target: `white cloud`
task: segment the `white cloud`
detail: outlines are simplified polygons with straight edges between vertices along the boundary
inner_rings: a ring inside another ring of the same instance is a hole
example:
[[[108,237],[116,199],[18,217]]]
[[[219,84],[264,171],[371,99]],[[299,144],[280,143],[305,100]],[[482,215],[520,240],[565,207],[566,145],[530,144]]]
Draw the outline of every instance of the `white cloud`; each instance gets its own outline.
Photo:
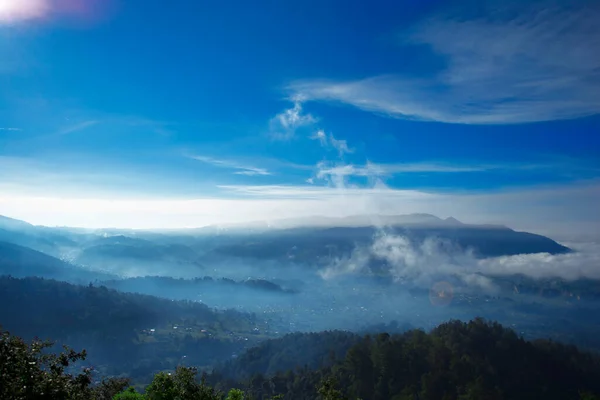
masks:
[[[557,278],[569,281],[580,279],[600,279],[600,244],[596,242],[567,243],[576,252],[554,255],[543,253],[527,254],[477,259],[471,251],[459,248],[448,240],[431,237],[418,241],[405,236],[388,234],[381,230],[369,245],[357,246],[350,256],[332,260],[331,264],[320,271],[322,278],[329,279],[350,274],[368,274],[372,260],[377,259],[389,268],[390,275],[399,283],[429,287],[436,282],[450,278],[458,279],[457,284],[494,291],[498,289],[493,282],[493,278],[521,274],[534,279]]]
[[[273,174],[266,169],[247,165],[241,164],[237,162],[229,160],[217,159],[210,157],[198,155],[188,155],[187,157],[195,160],[210,164],[215,166],[237,170],[233,174],[250,176],[265,175],[270,175]]]
[[[0,127],[0,131],[21,131],[23,130],[19,128],[9,127]]]
[[[486,274],[493,275],[509,275],[521,273],[533,278],[558,277],[567,280],[576,280],[582,278],[600,279],[600,244],[595,242],[586,242],[582,243],[566,243],[576,252],[566,254],[554,255],[543,253],[508,256],[493,258],[479,261],[481,268]]]
[[[406,190],[392,189],[385,187],[361,188],[335,188],[320,186],[269,185],[221,185],[218,187],[228,192],[251,197],[281,199],[314,199],[319,200],[323,199],[344,198],[351,200],[355,197],[368,196],[389,196],[392,198],[410,200],[408,199],[421,200],[429,198],[436,198],[436,195],[431,194],[415,190]]]
[[[271,175],[271,173],[267,171],[268,170],[262,168],[244,167],[245,169],[242,171],[233,172],[235,173],[233,174],[250,176],[263,175]]]
[[[317,178],[325,178],[335,176],[339,177],[344,176],[363,176],[367,177],[386,176],[402,173],[448,173],[471,172],[479,172],[494,169],[494,166],[469,166],[429,163],[407,163],[385,164],[379,164],[368,162],[366,164],[357,166],[348,164],[330,166],[326,163],[321,163],[317,172]]]
[[[311,137],[310,135],[310,139],[317,140],[320,142],[321,146],[326,146],[327,144],[327,137],[325,132],[321,129],[318,129]]]
[[[328,136],[323,129],[318,129],[312,136],[308,137],[313,140],[318,140],[323,147],[330,147],[336,151],[341,158],[344,154],[348,154],[353,153],[353,149],[349,147],[346,140],[340,139],[336,139],[331,132]]]
[[[322,278],[329,279],[342,275],[370,273],[369,266],[373,259],[378,260],[388,267],[391,275],[396,282],[426,287],[431,287],[435,282],[453,276],[469,286],[474,286],[491,290],[493,286],[489,278],[479,275],[478,262],[471,252],[459,248],[447,240],[430,237],[422,241],[414,241],[404,236],[386,234],[383,230],[375,237],[370,245],[362,247],[358,246],[349,257],[335,260],[331,265],[320,271]]]
[[[339,139],[335,139],[335,138],[332,133],[329,136],[329,142],[331,146],[335,149],[336,149],[339,154],[341,158],[344,154],[348,154],[353,152],[353,150],[349,148],[346,140]]]
[[[89,121],[84,121],[70,126],[63,129],[58,132],[57,135],[65,135],[83,130],[98,124],[100,122],[96,120],[87,120]]]
[[[416,77],[400,74],[387,74],[354,81],[330,81],[324,80],[297,82],[290,85],[290,89],[307,100],[335,101],[349,104],[365,110],[399,118],[470,124],[510,124],[575,118],[597,114],[600,110],[600,26],[600,8],[596,2],[574,3],[570,8],[560,7],[546,1],[501,3],[483,2],[484,15],[473,17],[460,15],[464,10],[427,19],[404,34],[404,45],[426,45],[448,62],[446,68],[433,75]]]
[[[7,23],[9,24],[34,19],[43,18],[50,10],[50,2],[47,0],[0,0],[0,24]]]
[[[368,162],[363,165],[354,165],[350,164],[321,162],[317,166],[316,178],[323,179],[337,178],[350,176],[369,177],[379,177],[392,176],[397,174],[420,173],[467,173],[493,171],[506,170],[504,171],[545,170],[559,170],[564,172],[572,170],[587,171],[598,171],[592,166],[579,166],[573,163],[523,164],[514,163],[500,164],[457,164],[434,162],[402,163],[378,163]]]
[[[317,120],[310,114],[303,114],[302,102],[300,97],[295,98],[293,107],[285,110],[274,117],[270,120],[270,132],[273,138],[284,140],[292,138],[295,134],[297,129],[314,124]]]

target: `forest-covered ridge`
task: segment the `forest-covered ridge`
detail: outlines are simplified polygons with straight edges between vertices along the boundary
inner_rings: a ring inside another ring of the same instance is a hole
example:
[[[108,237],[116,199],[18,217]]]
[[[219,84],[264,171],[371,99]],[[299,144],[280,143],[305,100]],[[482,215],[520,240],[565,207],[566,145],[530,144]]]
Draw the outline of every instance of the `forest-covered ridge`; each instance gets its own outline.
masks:
[[[449,321],[428,332],[413,330],[394,335],[383,333],[359,337],[342,357],[332,354],[310,367],[297,364],[294,368],[272,374],[257,374],[242,380],[227,379],[220,370],[203,376],[199,383],[194,368],[183,367],[157,373],[152,382],[143,390],[128,389],[129,383],[126,378],[113,378],[93,383],[91,370],[87,367],[75,375],[69,365],[84,358],[86,354],[67,349],[63,354],[50,355],[42,350],[48,345],[36,340],[30,343],[3,331],[0,342],[1,398],[9,400],[34,398],[45,399],[162,399],[166,400],[223,399],[226,392],[229,399],[290,399],[434,400],[529,399],[586,400],[597,399],[600,394],[600,357],[596,354],[581,351],[575,347],[545,340],[527,341],[498,323],[477,319],[468,322]],[[333,334],[327,333],[306,334],[303,342],[290,351],[297,354],[311,347],[311,343]],[[262,358],[272,346],[266,343],[247,352],[243,359],[247,362]]]

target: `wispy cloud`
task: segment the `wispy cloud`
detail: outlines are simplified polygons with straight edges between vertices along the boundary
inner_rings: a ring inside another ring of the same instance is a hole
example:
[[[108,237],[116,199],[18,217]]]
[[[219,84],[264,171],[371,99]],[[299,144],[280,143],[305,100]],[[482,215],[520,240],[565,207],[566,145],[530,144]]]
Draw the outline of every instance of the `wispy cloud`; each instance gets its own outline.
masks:
[[[0,127],[0,131],[21,131],[23,130],[19,128],[9,127]]]
[[[230,160],[218,159],[211,157],[204,156],[198,155],[187,155],[187,157],[196,160],[219,167],[237,170],[233,174],[251,176],[269,175],[273,174],[265,168],[256,167],[239,163],[235,161]]]
[[[339,139],[335,139],[335,137],[331,133],[329,137],[329,142],[333,148],[337,150],[341,158],[344,154],[348,154],[353,152],[353,150],[349,148],[349,147],[346,140]]]
[[[316,80],[293,82],[289,89],[306,100],[336,101],[352,105],[364,110],[399,118],[470,124],[510,124],[575,118],[597,114],[600,110],[600,28],[600,5],[596,2],[578,2],[567,8],[548,1],[520,2],[487,1],[481,6],[486,12],[474,17],[472,11],[462,9],[427,19],[402,35],[402,45],[427,45],[436,53],[447,60],[446,68],[433,75],[416,77],[400,74],[387,74],[354,81]]]
[[[313,140],[318,140],[323,147],[330,147],[337,151],[340,157],[343,157],[344,154],[348,154],[353,153],[353,149],[349,148],[347,141],[342,139],[336,139],[333,134],[327,135],[323,129],[319,129],[312,135],[309,138]]]
[[[318,120],[310,114],[303,113],[302,101],[301,97],[295,97],[293,107],[289,108],[278,114],[269,121],[270,132],[273,138],[283,140],[291,139],[295,134],[297,129],[314,124]]]
[[[321,146],[326,146],[328,142],[327,141],[327,136],[324,130],[320,129],[319,129],[312,135],[309,138],[313,140],[317,140],[320,142]]]
[[[93,126],[99,123],[99,121],[95,120],[87,120],[89,121],[84,121],[67,127],[61,130],[56,134],[58,135],[65,135],[83,130]]]
[[[600,279],[600,269],[596,268],[600,260],[600,245],[596,243],[569,243],[576,251],[572,253],[555,255],[544,253],[527,254],[479,259],[470,251],[465,251],[449,241],[433,237],[429,237],[421,241],[412,240],[408,237],[380,232],[369,245],[358,245],[349,256],[334,259],[330,265],[320,271],[320,275],[327,280],[341,275],[369,273],[373,259],[384,260],[393,278],[398,282],[427,287],[450,276],[461,279],[454,282],[454,288],[477,287],[493,291],[499,289],[492,278],[504,276],[524,275],[534,279],[547,278],[561,278],[569,281],[579,279]]]
[[[330,187],[318,186],[275,185],[218,185],[219,188],[228,192],[244,196],[268,198],[281,198],[279,199],[292,198],[301,199],[339,197],[346,197],[356,195],[388,195],[400,197],[407,199],[411,198],[418,199],[423,199],[432,197],[430,194],[416,190],[396,190],[385,187],[363,188],[347,188],[342,191]]]
[[[363,165],[346,164],[322,162],[317,165],[317,178],[343,177],[347,176],[380,177],[390,176],[398,174],[419,173],[470,173],[492,171],[516,171],[561,169],[562,172],[572,169],[576,169],[590,171],[598,171],[592,167],[586,167],[578,165],[550,164],[530,164],[516,163],[494,164],[458,164],[434,162],[402,163],[378,163],[368,162]]]

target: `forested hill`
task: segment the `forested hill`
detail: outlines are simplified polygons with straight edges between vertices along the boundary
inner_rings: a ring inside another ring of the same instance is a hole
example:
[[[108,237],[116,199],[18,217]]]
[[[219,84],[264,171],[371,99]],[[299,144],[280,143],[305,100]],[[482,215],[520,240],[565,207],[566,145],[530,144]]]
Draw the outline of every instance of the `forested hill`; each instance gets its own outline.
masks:
[[[173,301],[151,296],[119,292],[105,287],[83,286],[39,278],[26,278],[20,279],[4,276],[0,280],[0,302],[13,306],[0,308],[0,320],[4,326],[18,334],[27,337],[44,334],[55,339],[79,333],[91,333],[101,330],[108,335],[113,331],[141,329],[177,322],[189,318],[209,324],[219,321],[227,324],[220,314],[201,303],[182,301]]]
[[[199,366],[206,366],[231,357],[232,353],[242,352],[245,347],[256,343],[256,335],[251,335],[256,323],[256,316],[231,310],[216,311],[201,303],[186,301],[175,301],[151,296],[120,292],[101,286],[82,286],[38,278],[28,278],[20,279],[4,276],[0,280],[0,303],[7,305],[0,308],[0,325],[11,332],[27,339],[39,337],[70,345],[77,348],[87,348],[92,363],[102,364],[105,374],[114,374],[126,373],[139,382],[148,382],[148,375],[163,369],[174,368],[184,354],[189,362]],[[250,340],[244,341],[239,338],[244,331]]]
[[[498,324],[477,319],[468,323],[453,321],[440,325],[429,333],[417,330],[391,336],[386,333],[364,337],[349,349],[345,356],[328,366],[326,360],[319,369],[302,368],[302,364],[297,364],[298,370],[271,375],[256,374],[243,385],[248,394],[257,399],[267,399],[277,394],[283,394],[285,399],[319,399],[318,387],[327,392],[330,399],[395,400],[522,400],[540,399],[553,400],[587,399],[585,392],[600,394],[600,358],[596,355],[579,351],[576,347],[541,340],[529,342],[517,336],[515,332]],[[250,350],[243,359],[248,366],[265,358],[262,351],[268,352],[268,347],[262,346],[263,351]],[[311,341],[299,342],[292,350],[295,355],[311,351]],[[232,381],[226,382],[221,374],[214,374],[213,382],[227,388],[234,385]],[[269,370],[278,369],[274,364]],[[326,338],[332,333],[324,333]]]
[[[391,336],[385,333],[360,338],[341,332],[327,332],[302,336],[290,336],[260,345],[263,351],[250,350],[243,359],[247,363],[265,360],[265,353],[279,354],[295,339],[299,339],[289,354],[297,359],[294,369],[270,375],[256,374],[244,381],[229,380],[217,371],[199,383],[193,368],[179,367],[174,371],[158,372],[142,394],[130,388],[123,392],[127,386],[127,379],[113,379],[93,383],[93,370],[85,369],[78,376],[69,375],[64,367],[86,356],[72,351],[56,356],[42,356],[41,350],[47,345],[36,341],[28,344],[0,329],[0,399],[19,399],[154,400],[223,400],[228,391],[227,400],[282,400],[495,400],[600,400],[600,359],[598,355],[581,352],[576,348],[546,341],[527,342],[501,325],[477,319],[467,323],[453,321],[440,325],[429,333],[417,330]],[[332,341],[334,347],[341,343],[354,343],[343,357],[322,359],[320,351],[314,352],[312,347]],[[313,365],[322,365],[314,368],[300,365],[306,358],[303,351],[314,356]],[[274,368],[288,364],[287,358],[271,359]]]
[[[316,333],[293,333],[280,338],[268,340],[255,347],[248,350],[237,358],[217,367],[218,375],[222,378],[237,380],[244,380],[258,374],[267,375],[273,375],[279,372],[295,369],[297,367],[306,367],[312,369],[319,368],[334,360],[343,358],[350,347],[359,342],[360,336],[351,332],[339,331],[328,331]]]

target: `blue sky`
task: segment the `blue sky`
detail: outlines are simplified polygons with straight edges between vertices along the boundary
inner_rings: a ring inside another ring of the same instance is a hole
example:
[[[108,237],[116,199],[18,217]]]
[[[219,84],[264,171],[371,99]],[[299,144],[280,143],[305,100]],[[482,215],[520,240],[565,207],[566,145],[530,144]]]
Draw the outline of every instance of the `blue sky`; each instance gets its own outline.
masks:
[[[0,0],[0,212],[42,224],[89,226],[172,227],[307,215],[430,212],[474,222],[503,222],[515,227],[540,231],[585,230],[597,233],[600,166],[600,49],[600,7],[593,1],[287,1],[167,1]]]

